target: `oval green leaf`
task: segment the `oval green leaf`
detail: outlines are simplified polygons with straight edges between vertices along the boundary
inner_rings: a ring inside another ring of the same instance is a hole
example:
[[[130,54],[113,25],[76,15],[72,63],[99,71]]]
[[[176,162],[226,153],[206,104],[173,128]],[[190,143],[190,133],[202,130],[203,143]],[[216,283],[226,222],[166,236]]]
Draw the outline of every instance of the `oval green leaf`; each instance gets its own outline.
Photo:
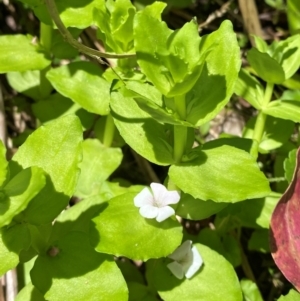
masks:
[[[150,258],[157,258],[166,256],[172,253],[179,245],[182,239],[182,226],[174,219],[170,218],[160,223],[155,220],[143,218],[139,213],[139,208],[135,207],[133,200],[136,194],[134,193],[128,193],[115,197],[108,202],[108,207],[98,216],[92,220],[95,225],[95,230],[92,234],[92,240],[95,245],[97,251],[110,254],[117,256],[125,256],[131,259],[147,260]]]
[[[38,166],[48,173],[53,183],[55,188],[58,192],[62,192],[66,195],[70,196],[73,194],[79,173],[78,166],[81,159],[82,151],[81,152],[82,131],[82,127],[78,118],[73,115],[67,115],[42,126],[31,134],[13,157],[13,161],[16,162],[24,168],[31,166]]]
[[[41,190],[45,185],[46,181],[44,172],[41,168],[35,167],[31,167],[23,170],[19,173],[8,182],[1,193],[0,210],[0,227],[9,224],[16,215],[26,208],[28,204]]]
[[[142,156],[154,163],[160,165],[168,165],[174,162],[173,155],[173,149],[169,142],[171,137],[169,135],[170,131],[167,126],[157,122],[147,113],[140,108],[132,98],[125,97],[120,93],[115,92],[111,94],[111,102],[112,114],[115,124],[126,143]]]
[[[214,118],[222,108],[226,105],[234,91],[235,84],[241,64],[240,55],[240,49],[238,45],[235,33],[231,22],[227,20],[223,22],[218,30],[202,38],[200,45],[200,50],[208,54],[207,56],[199,78],[191,90],[187,95],[187,121],[194,125],[199,126]]]
[[[0,73],[5,73],[15,71],[40,70],[50,65],[51,61],[47,58],[40,47],[32,42],[33,38],[34,37],[22,35],[2,35],[0,38]]]
[[[64,96],[69,98],[80,105],[85,109],[90,112],[102,115],[107,115],[109,112],[109,104],[110,94],[109,96],[110,85],[102,76],[103,71],[97,66],[90,62],[74,62],[67,65],[52,69],[47,74],[48,79],[58,92]]]
[[[199,151],[198,158],[193,161],[176,165],[172,165],[169,170],[169,175],[171,179],[182,191],[202,200],[211,200],[217,202],[236,202],[248,199],[262,197],[268,195],[270,191],[269,183],[264,175],[259,169],[258,165],[250,155],[246,152],[230,146],[225,145],[217,148]]]
[[[261,52],[255,48],[252,48],[248,53],[247,58],[250,64],[256,72],[260,78],[267,82],[272,83],[278,84],[282,83],[285,79],[285,75],[284,71],[282,67],[276,60],[272,58],[269,54]]]
[[[198,199],[193,198],[190,194],[181,193],[181,197],[176,209],[176,215],[178,215],[184,218],[192,220],[201,220],[209,217],[225,208],[228,204],[226,203],[217,203],[209,200],[205,201]]]
[[[37,259],[31,272],[32,284],[41,292],[42,292],[47,300],[65,300],[80,301],[84,300],[95,301],[119,300],[124,301],[128,301],[128,289],[121,273],[112,257],[104,254],[97,253],[91,246],[87,235],[80,232],[70,232],[61,239],[53,243],[46,254],[41,254]]]
[[[231,301],[243,301],[242,294],[238,278],[231,264],[222,256],[208,247],[200,244],[194,244],[203,258],[204,264],[198,272],[190,279],[179,280],[173,275],[167,267],[168,259],[152,260],[147,263],[147,279],[149,284],[157,290],[161,298],[165,301],[200,300],[211,301],[218,301],[222,300]]]
[[[113,172],[121,163],[122,157],[123,157],[121,149],[117,148],[109,148],[104,146],[96,139],[87,139],[82,143],[83,153],[83,160],[79,166],[81,170],[76,189],[75,196],[84,197],[90,196],[101,193],[101,187],[103,183]]]

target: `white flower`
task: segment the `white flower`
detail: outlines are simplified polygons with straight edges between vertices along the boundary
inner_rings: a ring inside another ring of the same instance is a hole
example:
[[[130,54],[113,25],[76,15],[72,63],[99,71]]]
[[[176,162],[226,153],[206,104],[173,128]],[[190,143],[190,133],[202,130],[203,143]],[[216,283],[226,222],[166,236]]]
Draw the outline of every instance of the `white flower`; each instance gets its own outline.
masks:
[[[170,255],[168,257],[175,260],[167,265],[167,266],[176,278],[182,279],[184,275],[189,279],[199,270],[203,263],[203,260],[196,247],[192,247],[192,241],[187,240],[180,246]]]
[[[159,222],[163,221],[175,213],[174,209],[167,205],[171,204],[175,204],[179,202],[180,196],[177,191],[168,191],[164,185],[157,183],[151,183],[152,194],[148,188],[144,188],[134,199],[134,205],[140,208],[139,212],[143,217],[148,218],[155,218]]]

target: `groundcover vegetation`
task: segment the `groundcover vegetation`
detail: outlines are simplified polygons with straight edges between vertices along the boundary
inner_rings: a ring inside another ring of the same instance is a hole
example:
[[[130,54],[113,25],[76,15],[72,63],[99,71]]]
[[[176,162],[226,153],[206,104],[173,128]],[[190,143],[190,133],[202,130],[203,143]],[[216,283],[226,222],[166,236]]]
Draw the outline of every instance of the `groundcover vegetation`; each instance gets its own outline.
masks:
[[[1,93],[4,97],[2,128],[8,128],[0,147],[0,276],[15,268],[19,277],[17,301],[57,300],[150,301],[158,300],[249,301],[300,301],[300,153],[296,151],[299,145],[300,99],[300,81],[298,71],[300,64],[300,7],[298,1],[261,1],[260,7],[269,18],[267,25],[283,34],[266,37],[250,36],[253,46],[242,30],[241,16],[236,13],[239,3],[216,1],[170,1],[164,2],[117,0],[23,0],[0,3],[7,13],[6,25],[1,29],[0,48]],[[224,113],[242,115],[240,134],[213,129]],[[197,16],[212,17],[202,26]],[[221,14],[217,6],[222,4]]]

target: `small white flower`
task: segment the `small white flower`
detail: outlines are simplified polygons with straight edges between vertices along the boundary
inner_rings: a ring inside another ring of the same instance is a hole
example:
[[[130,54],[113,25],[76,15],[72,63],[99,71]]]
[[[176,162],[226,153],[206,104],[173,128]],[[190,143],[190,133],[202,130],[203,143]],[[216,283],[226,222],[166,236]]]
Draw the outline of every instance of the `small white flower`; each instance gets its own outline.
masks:
[[[192,247],[192,241],[187,240],[180,246],[170,255],[168,257],[175,260],[167,265],[167,266],[176,278],[182,279],[184,275],[189,279],[199,270],[203,263],[203,260],[196,247]]]
[[[134,205],[140,208],[139,212],[143,217],[148,218],[155,218],[159,222],[163,221],[175,213],[174,209],[167,205],[171,204],[175,204],[179,202],[180,196],[177,191],[168,191],[164,185],[157,183],[151,183],[150,187],[152,190],[152,194],[148,188],[144,188],[134,199]]]

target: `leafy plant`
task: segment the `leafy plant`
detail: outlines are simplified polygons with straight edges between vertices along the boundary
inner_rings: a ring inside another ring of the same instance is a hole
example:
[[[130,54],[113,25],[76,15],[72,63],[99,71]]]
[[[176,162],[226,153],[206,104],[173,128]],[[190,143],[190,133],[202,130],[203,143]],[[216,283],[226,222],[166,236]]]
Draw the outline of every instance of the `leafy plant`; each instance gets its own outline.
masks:
[[[132,300],[196,300],[219,301],[263,300],[242,247],[241,228],[252,229],[247,249],[266,253],[270,252],[267,241],[271,216],[282,191],[271,185],[266,170],[257,161],[259,155],[282,149],[281,176],[290,182],[295,164],[296,143],[288,143],[296,122],[300,122],[299,91],[287,90],[280,94],[274,89],[284,86],[296,73],[300,65],[300,34],[269,45],[256,36],[256,47],[248,51],[247,57],[250,67],[241,68],[240,51],[232,23],[227,19],[213,32],[200,36],[195,18],[179,29],[171,30],[160,17],[167,4],[157,1],[139,10],[128,0],[58,1],[21,0],[32,9],[41,23],[40,38],[34,41],[27,35],[0,35],[0,72],[6,75],[9,85],[22,96],[30,98],[30,109],[39,126],[28,136],[8,162],[5,147],[0,143],[0,249],[0,275],[15,267],[31,265],[30,279],[19,293],[16,300]],[[229,137],[203,143],[197,143],[196,131],[210,122],[227,106],[234,92],[259,112],[245,127],[243,137]],[[111,177],[122,163],[124,144],[149,162],[165,168],[166,173],[161,183],[151,183],[152,192],[143,185],[133,185],[126,179]],[[93,24],[107,52],[90,49],[75,39],[81,31]],[[214,226],[204,227],[196,236],[188,233],[186,224],[200,221]],[[92,61],[82,60],[78,51],[103,64],[103,58],[118,60],[105,70]],[[246,278],[240,281],[235,269],[241,265]],[[292,291],[281,300],[300,296]],[[299,291],[298,282],[287,277]],[[62,43],[59,31],[70,44]],[[143,263],[143,269],[138,269],[136,262]]]

